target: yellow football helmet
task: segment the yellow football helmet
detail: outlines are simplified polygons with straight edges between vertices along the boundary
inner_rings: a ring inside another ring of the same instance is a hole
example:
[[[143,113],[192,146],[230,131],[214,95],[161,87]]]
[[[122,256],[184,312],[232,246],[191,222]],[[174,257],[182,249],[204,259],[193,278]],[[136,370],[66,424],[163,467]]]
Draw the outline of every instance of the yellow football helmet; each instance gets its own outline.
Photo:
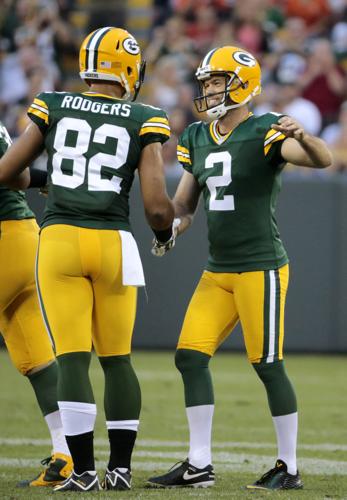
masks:
[[[123,98],[128,99],[135,100],[139,91],[144,78],[145,68],[145,62],[141,60],[141,53],[140,48],[136,40],[130,33],[123,29],[112,27],[105,27],[96,30],[88,35],[82,43],[79,56],[80,76],[83,80],[103,80],[117,82],[123,87],[124,91]]]
[[[209,51],[200,64],[195,74],[198,81],[200,95],[194,101],[198,112],[205,112],[211,118],[215,119],[224,116],[229,109],[237,108],[245,104],[261,92],[261,70],[259,64],[253,55],[241,48],[230,46],[219,47]],[[218,105],[209,106],[204,88],[203,81],[212,77],[214,75],[225,76],[225,90],[221,93],[213,95],[223,94],[222,100]]]

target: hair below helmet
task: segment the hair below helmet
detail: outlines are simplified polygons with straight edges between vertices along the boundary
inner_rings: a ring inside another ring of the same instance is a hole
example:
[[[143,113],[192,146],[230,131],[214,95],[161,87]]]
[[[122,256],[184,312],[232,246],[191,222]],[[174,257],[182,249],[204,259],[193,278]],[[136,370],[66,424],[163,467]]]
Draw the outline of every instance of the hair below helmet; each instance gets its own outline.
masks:
[[[200,64],[196,72],[196,76],[199,86],[199,96],[193,100],[198,112],[205,112],[211,118],[219,118],[225,115],[228,110],[240,107],[248,102],[255,96],[261,93],[261,72],[259,64],[253,55],[241,48],[229,46],[212,49],[204,58]],[[225,76],[225,90],[221,93],[221,102],[215,105],[209,106],[203,83],[203,82],[215,75]]]
[[[140,48],[135,38],[128,32],[120,28],[110,27],[103,27],[89,34],[82,43],[79,56],[80,76],[83,80],[99,80],[119,83],[124,89],[123,98],[135,100],[144,78],[145,68],[145,62],[141,60],[141,53]]]

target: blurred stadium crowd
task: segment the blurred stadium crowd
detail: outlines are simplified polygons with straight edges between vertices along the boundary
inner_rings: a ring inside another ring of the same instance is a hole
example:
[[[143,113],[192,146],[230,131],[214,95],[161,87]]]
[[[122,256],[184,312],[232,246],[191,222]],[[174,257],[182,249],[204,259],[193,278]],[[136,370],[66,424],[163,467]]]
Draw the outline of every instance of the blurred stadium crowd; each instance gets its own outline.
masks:
[[[181,170],[176,161],[177,138],[189,122],[199,119],[194,110],[193,99],[197,91],[194,76],[195,69],[203,56],[214,46],[236,45],[247,49],[259,59],[263,73],[263,93],[252,103],[252,110],[256,114],[272,111],[289,114],[300,121],[309,132],[325,139],[333,152],[335,162],[331,168],[323,171],[303,169],[304,175],[319,175],[323,178],[334,172],[347,173],[347,0],[135,0],[106,2],[101,0],[3,0],[0,12],[0,118],[15,138],[27,123],[26,110],[37,92],[51,90],[84,90],[84,86],[78,77],[78,51],[81,40],[90,31],[99,27],[112,25],[126,27],[140,42],[148,65],[146,83],[139,98],[144,102],[161,107],[168,112],[173,135],[164,148],[167,173],[176,176]],[[295,171],[294,167],[289,167],[289,172]]]

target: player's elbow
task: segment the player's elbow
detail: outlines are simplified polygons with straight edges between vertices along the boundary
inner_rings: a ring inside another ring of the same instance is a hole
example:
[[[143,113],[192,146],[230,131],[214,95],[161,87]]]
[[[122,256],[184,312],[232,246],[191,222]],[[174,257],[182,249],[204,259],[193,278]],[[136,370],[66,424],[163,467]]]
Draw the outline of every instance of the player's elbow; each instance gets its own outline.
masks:
[[[149,224],[152,228],[159,231],[168,228],[172,224],[174,217],[174,209],[172,204],[169,198],[166,203],[159,204],[145,208],[146,217]]]
[[[333,162],[333,156],[332,154],[328,149],[326,153],[324,156],[321,160],[321,163],[320,168],[327,168],[331,166],[332,166]]]

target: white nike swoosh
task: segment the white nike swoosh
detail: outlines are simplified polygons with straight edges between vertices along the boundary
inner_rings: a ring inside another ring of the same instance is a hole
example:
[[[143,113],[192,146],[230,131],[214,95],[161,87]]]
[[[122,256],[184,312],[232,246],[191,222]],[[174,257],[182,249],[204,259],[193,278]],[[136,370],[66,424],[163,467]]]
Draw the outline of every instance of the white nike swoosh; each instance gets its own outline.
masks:
[[[204,472],[193,474],[189,474],[188,471],[185,471],[183,475],[183,479],[186,480],[194,479],[195,478],[206,474],[206,472]]]

